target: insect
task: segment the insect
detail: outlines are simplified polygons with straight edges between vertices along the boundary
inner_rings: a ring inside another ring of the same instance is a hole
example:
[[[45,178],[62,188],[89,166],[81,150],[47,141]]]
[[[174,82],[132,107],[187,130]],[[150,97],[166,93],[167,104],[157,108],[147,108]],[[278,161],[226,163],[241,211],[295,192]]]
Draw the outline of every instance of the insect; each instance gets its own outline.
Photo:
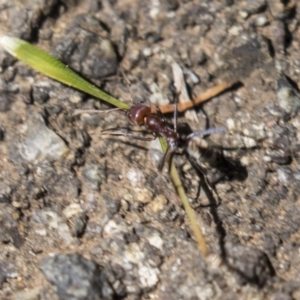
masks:
[[[222,168],[227,170],[234,165],[227,162],[220,147],[216,147],[207,139],[202,137],[215,133],[224,131],[225,127],[213,128],[192,132],[188,134],[184,134],[178,131],[178,100],[180,93],[176,94],[173,112],[173,126],[167,123],[159,107],[157,105],[154,113],[150,106],[141,103],[133,104],[125,113],[131,124],[146,128],[147,132],[152,134],[151,138],[134,134],[114,131],[102,131],[102,135],[110,135],[128,137],[140,140],[149,141],[153,140],[159,137],[165,138],[167,145],[167,149],[160,162],[158,168],[161,173],[165,164],[169,161],[169,168],[174,154],[177,153],[186,154],[192,164],[196,163],[202,172],[208,169],[215,169]],[[123,110],[119,108],[116,108],[108,110],[76,110],[73,115],[76,115],[84,112],[91,113],[108,113],[112,111]],[[131,82],[127,78],[125,74],[121,71],[123,76],[129,88],[132,103]]]
[[[224,128],[215,128],[194,132],[189,135],[185,137],[179,134],[177,128],[177,122],[178,118],[177,109],[177,100],[175,103],[173,122],[173,127],[170,126],[165,120],[158,106],[156,109],[156,114],[152,113],[150,107],[144,104],[137,104],[130,107],[126,114],[131,122],[132,124],[141,126],[141,124],[145,126],[147,130],[153,134],[153,138],[148,139],[151,140],[161,136],[166,139],[168,147],[159,165],[159,171],[163,171],[162,170],[167,160],[170,162],[174,153],[185,145],[187,140],[191,139],[193,137],[201,135],[208,135],[217,132],[224,131]],[[144,139],[143,137],[140,138]]]
[[[152,137],[145,137],[129,133],[117,132],[103,132],[103,134],[109,135],[130,137],[141,140],[148,141],[154,140],[160,136],[166,139],[168,147],[160,163],[158,168],[160,172],[162,171],[164,166],[167,161],[170,163],[175,152],[182,150],[191,155],[196,156],[194,147],[189,149],[190,145],[195,145],[195,143],[191,142],[196,137],[202,136],[224,131],[224,127],[207,129],[193,132],[186,136],[180,134],[177,129],[178,114],[177,111],[177,101],[175,101],[174,108],[173,125],[172,127],[167,123],[160,110],[159,107],[156,107],[156,113],[153,113],[150,106],[143,104],[133,104],[125,113],[129,120],[133,125],[144,126],[148,132],[152,134]],[[105,112],[109,112],[113,110],[121,110],[117,108],[117,109],[103,111],[95,110],[77,110],[73,115],[79,114],[83,112],[94,113]],[[204,158],[210,158],[210,164],[212,162],[213,151],[211,156],[207,152]],[[207,147],[203,150],[208,151]],[[200,150],[199,154],[201,154]]]

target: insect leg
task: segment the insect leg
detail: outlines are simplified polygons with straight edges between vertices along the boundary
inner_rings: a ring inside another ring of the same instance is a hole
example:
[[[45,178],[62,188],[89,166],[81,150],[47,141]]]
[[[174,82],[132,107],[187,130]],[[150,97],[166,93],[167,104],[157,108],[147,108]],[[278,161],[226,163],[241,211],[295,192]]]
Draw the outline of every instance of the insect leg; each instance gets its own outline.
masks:
[[[114,132],[108,132],[102,131],[102,135],[120,136],[124,137],[128,137],[140,140],[147,141],[151,141],[157,138],[157,137],[154,133],[152,137],[146,137],[140,136],[133,134],[129,133],[117,132],[118,131]]]
[[[156,106],[156,112],[158,116],[163,122],[164,124],[166,121],[159,107],[160,106]]]
[[[163,168],[167,161],[169,162],[169,169],[170,171],[170,166],[174,151],[171,147],[168,147],[166,152],[165,152],[163,157],[159,164],[158,168],[160,173],[161,171],[162,173]]]

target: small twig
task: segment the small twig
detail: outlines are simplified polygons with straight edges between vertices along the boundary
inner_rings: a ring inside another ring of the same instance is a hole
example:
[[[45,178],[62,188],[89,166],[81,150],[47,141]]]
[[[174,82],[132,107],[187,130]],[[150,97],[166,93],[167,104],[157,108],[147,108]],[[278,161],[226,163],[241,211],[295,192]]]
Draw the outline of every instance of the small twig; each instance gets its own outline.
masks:
[[[190,225],[193,232],[199,248],[200,252],[206,257],[209,253],[205,239],[199,225],[196,220],[196,217],[195,212],[190,205],[182,184],[181,180],[179,176],[173,161],[171,162],[170,173],[174,187],[175,187],[183,205],[186,213],[189,220]]]
[[[214,97],[228,89],[239,83],[239,81],[230,81],[228,82],[224,82],[209,89],[208,90],[191,101],[183,103],[179,103],[178,106],[178,111],[181,112],[196,106]],[[170,113],[174,111],[174,105],[172,104],[167,104],[169,105],[165,105],[159,106],[159,107],[162,113]],[[153,105],[151,106],[151,110],[154,114],[156,111],[156,107],[157,106]]]
[[[200,227],[196,220],[196,216],[194,211],[190,205],[189,201],[186,194],[179,175],[175,166],[174,161],[170,161],[170,173],[171,179],[179,197],[181,201],[188,218],[190,225],[190,227],[192,230],[200,251],[206,257],[209,253],[205,240]],[[165,152],[167,148],[167,144],[165,139],[159,136],[159,140],[164,153]]]

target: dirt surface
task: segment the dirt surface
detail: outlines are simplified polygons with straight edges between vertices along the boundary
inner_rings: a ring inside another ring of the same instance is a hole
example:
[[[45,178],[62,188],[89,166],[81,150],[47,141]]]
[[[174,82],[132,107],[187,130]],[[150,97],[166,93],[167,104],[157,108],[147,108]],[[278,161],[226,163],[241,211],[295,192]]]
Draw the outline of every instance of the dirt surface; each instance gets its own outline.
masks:
[[[122,67],[132,84],[132,100],[163,104],[174,101],[173,80],[171,65],[175,62],[182,67],[191,95],[198,95],[221,81],[239,79],[242,84],[197,108],[198,123],[180,115],[180,122],[189,124],[193,130],[204,129],[208,122],[209,127],[225,126],[227,131],[211,136],[215,144],[227,148],[225,155],[243,167],[232,177],[225,175],[214,185],[209,185],[183,155],[174,159],[191,203],[195,210],[211,254],[206,259],[200,254],[187,220],[166,170],[161,175],[157,170],[160,154],[155,143],[101,136],[102,129],[131,126],[126,116],[118,111],[109,114],[72,116],[75,109],[108,108],[104,103],[76,91],[35,72],[0,49],[1,76],[0,81],[0,271],[1,299],[253,299],[300,299],[300,265],[299,132],[299,116],[300,98],[297,87],[300,75],[300,7],[297,1],[262,0],[246,1],[222,0],[167,1],[109,0],[67,1],[23,1],[0,1],[0,19],[2,34],[20,37],[52,53],[86,78],[123,101],[130,101],[129,89],[117,72]],[[208,169],[205,178],[210,176]]]

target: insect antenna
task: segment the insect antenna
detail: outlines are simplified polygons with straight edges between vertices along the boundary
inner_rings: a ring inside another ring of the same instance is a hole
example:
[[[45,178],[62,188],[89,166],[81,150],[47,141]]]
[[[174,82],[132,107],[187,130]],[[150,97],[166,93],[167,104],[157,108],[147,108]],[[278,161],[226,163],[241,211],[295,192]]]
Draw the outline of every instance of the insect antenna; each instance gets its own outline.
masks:
[[[85,113],[93,114],[91,113],[109,113],[113,111],[116,111],[125,110],[121,108],[113,108],[111,109],[104,110],[90,109],[77,109],[73,112],[72,116],[75,116]],[[126,75],[124,71],[125,70],[120,69],[121,74],[124,79],[129,90],[130,98],[130,99],[133,104],[132,90],[132,86],[130,81]]]
[[[175,150],[173,149],[169,146],[168,146],[166,151],[163,156],[159,164],[158,168],[159,172],[162,172],[165,164],[166,164],[167,161],[169,164],[169,171],[170,173],[170,168],[172,160],[173,155]]]
[[[124,110],[120,108],[114,108],[112,109],[103,110],[91,109],[77,109],[73,112],[72,116],[75,116],[86,113],[92,114],[93,113],[109,113],[113,111],[115,111]]]
[[[151,141],[157,138],[158,137],[154,135],[152,136],[146,137],[137,135],[130,133],[125,133],[125,132],[104,130],[104,131],[101,132],[102,135],[116,136],[127,137],[144,141]]]

